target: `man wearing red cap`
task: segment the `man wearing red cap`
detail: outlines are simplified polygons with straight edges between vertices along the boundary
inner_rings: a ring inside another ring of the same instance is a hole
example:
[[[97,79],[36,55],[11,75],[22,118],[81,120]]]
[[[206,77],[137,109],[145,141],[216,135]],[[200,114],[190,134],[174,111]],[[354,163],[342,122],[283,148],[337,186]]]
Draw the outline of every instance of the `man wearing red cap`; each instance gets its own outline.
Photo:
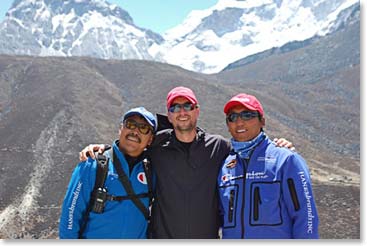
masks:
[[[279,239],[296,238],[318,238],[318,215],[312,192],[311,180],[308,168],[305,161],[300,155],[285,148],[276,148],[274,144],[266,135],[263,130],[265,124],[264,111],[262,106],[255,96],[244,94],[238,94],[229,100],[224,107],[227,126],[233,138],[231,140],[232,150],[223,163],[218,176],[218,186],[221,204],[220,208],[223,222],[222,229],[222,238],[229,238],[275,238]]]
[[[218,194],[216,188],[216,178],[218,174],[220,165],[229,152],[230,148],[229,142],[219,135],[211,135],[196,125],[200,110],[197,99],[191,89],[184,87],[176,87],[168,93],[167,98],[168,119],[174,128],[161,131],[157,137],[155,143],[151,148],[150,157],[157,175],[157,181],[155,189],[155,199],[152,209],[152,232],[153,238],[218,238],[218,231],[220,224],[218,209]]]

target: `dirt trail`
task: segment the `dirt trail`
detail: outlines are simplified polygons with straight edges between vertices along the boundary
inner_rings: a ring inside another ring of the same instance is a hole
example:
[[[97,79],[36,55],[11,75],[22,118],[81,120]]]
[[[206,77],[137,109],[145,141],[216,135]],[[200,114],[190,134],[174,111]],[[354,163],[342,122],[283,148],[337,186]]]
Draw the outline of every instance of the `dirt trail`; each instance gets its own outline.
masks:
[[[345,185],[360,186],[360,174],[345,169],[339,166],[337,166],[333,167],[334,170],[331,174],[330,169],[330,165],[329,163],[327,164],[315,159],[310,159],[309,162],[313,163],[312,168],[310,165],[310,168],[312,176],[312,180],[318,181],[321,183],[333,185]]]

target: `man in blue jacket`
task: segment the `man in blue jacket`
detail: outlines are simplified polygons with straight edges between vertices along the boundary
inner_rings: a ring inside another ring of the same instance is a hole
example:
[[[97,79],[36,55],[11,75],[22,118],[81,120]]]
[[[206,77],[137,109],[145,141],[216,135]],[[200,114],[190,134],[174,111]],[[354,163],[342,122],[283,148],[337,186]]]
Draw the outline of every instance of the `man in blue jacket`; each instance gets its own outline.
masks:
[[[134,192],[139,198],[144,209],[148,209],[149,205],[149,188],[147,182],[146,170],[143,164],[144,154],[145,148],[152,142],[154,133],[157,127],[155,116],[144,108],[140,107],[131,109],[122,117],[119,133],[119,140],[114,141],[112,148],[112,154],[109,152],[108,172],[105,181],[105,189],[107,193],[103,211],[95,211],[94,207],[90,212],[88,218],[83,217],[87,211],[91,196],[96,180],[96,160],[90,158],[86,161],[79,164],[75,169],[72,175],[64,200],[60,219],[59,232],[60,239],[84,238],[93,239],[91,238],[117,239],[128,238],[130,239],[147,237],[147,220],[143,213],[128,196],[125,185],[120,180],[122,175],[119,169],[123,170],[122,174],[126,174]],[[81,228],[86,223],[85,230]]]
[[[311,180],[308,168],[304,159],[299,155],[286,148],[277,148],[264,132],[265,121],[263,108],[260,102],[253,95],[239,94],[229,100],[224,107],[227,126],[233,138],[231,139],[232,149],[230,153],[223,163],[218,176],[218,185],[223,223],[222,228],[222,239],[237,238],[261,239],[272,238],[286,239],[295,238],[318,238],[318,216],[311,185]]]

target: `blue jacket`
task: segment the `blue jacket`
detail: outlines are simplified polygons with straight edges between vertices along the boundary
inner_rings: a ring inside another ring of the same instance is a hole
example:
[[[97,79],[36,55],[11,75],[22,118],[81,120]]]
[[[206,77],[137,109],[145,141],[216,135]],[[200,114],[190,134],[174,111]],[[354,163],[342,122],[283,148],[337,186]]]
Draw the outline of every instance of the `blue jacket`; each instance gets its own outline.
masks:
[[[87,225],[82,238],[105,238],[118,239],[127,238],[131,239],[140,238],[146,238],[147,222],[143,214],[134,204],[131,200],[125,200],[121,202],[117,201],[106,201],[104,212],[100,214],[95,213],[91,210]],[[91,193],[94,187],[96,176],[96,161],[90,158],[85,162],[79,163],[72,175],[64,200],[60,219],[59,232],[60,238],[78,238],[78,233],[83,220],[83,214],[87,209],[89,202]],[[135,165],[131,173],[129,172],[129,168],[124,156],[120,151],[115,141],[113,145],[113,149],[120,161],[124,172],[128,175],[133,188],[136,194],[144,193],[148,192],[148,187],[146,181],[143,164],[140,162]],[[105,184],[109,195],[122,196],[128,195],[118,179],[118,175],[111,161],[110,160]],[[149,198],[140,198],[147,207],[149,206]]]
[[[249,160],[242,160],[237,154],[232,151],[222,165],[218,178],[218,183],[221,206],[220,207],[223,221],[222,238],[251,238],[255,239],[278,238],[284,239],[291,238],[318,238],[318,216],[311,185],[311,181],[307,165],[301,156],[285,148],[278,148],[266,137],[254,150]]]

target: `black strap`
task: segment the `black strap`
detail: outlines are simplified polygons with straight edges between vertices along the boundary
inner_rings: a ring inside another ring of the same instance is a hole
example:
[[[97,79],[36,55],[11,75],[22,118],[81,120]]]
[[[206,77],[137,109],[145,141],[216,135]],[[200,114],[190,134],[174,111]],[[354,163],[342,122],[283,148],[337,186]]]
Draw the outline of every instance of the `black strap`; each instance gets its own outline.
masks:
[[[97,154],[96,158],[97,164],[96,183],[95,181],[94,191],[100,187],[104,187],[105,182],[107,175],[108,170],[108,166],[109,158],[102,154]]]
[[[143,214],[146,220],[149,220],[149,211],[135,193],[127,176],[123,170],[120,162],[114,151],[112,149],[113,155],[113,164],[118,174],[120,182],[121,182],[127,193],[130,198],[135,205]]]
[[[79,231],[79,238],[82,238],[82,236],[86,227],[89,217],[90,212],[92,209],[94,201],[95,194],[100,187],[104,187],[105,180],[107,175],[109,158],[108,158],[102,154],[96,154],[96,160],[97,164],[96,173],[96,178],[94,187],[92,191],[87,209],[84,214],[82,224]]]
[[[133,196],[125,195],[127,196],[121,196],[107,195],[106,200],[111,201],[117,201],[132,200]],[[134,195],[134,197],[141,198],[151,197],[150,196],[148,193],[140,193],[142,194],[138,194]]]

